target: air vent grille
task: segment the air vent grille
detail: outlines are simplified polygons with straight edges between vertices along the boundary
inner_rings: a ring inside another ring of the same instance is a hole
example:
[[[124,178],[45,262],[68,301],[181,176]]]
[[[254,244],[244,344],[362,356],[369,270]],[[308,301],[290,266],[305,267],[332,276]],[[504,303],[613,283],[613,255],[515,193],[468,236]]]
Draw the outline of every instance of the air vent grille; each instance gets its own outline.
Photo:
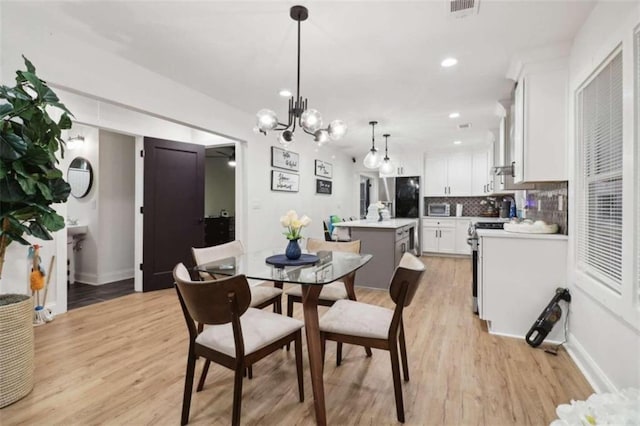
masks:
[[[479,0],[447,0],[446,4],[447,6],[447,12],[450,17],[457,18],[462,18],[467,16],[474,15],[478,13],[479,4]]]
[[[469,129],[473,126],[472,125],[471,123],[462,123],[457,125],[458,129],[462,130],[465,129]]]

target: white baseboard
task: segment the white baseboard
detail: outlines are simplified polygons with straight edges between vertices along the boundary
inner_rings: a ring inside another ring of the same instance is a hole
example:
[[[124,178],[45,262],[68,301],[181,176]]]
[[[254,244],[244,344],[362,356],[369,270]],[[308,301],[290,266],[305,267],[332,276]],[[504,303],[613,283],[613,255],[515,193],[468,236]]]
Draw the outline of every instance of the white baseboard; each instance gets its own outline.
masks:
[[[596,393],[609,392],[617,392],[618,390],[611,380],[606,375],[575,337],[574,335],[570,333],[568,341],[565,346],[566,349],[572,359],[596,392]]]
[[[103,274],[99,274],[76,272],[75,281],[80,282],[86,284],[93,285],[97,286],[127,279],[130,279],[134,277],[134,268],[128,268],[121,270],[115,271]]]
[[[493,335],[504,337],[513,338],[521,340],[525,340],[525,336],[518,335],[500,332],[496,332],[489,329],[489,333]],[[557,345],[563,343],[559,340],[551,339],[545,339],[544,342],[546,344],[553,344]]]

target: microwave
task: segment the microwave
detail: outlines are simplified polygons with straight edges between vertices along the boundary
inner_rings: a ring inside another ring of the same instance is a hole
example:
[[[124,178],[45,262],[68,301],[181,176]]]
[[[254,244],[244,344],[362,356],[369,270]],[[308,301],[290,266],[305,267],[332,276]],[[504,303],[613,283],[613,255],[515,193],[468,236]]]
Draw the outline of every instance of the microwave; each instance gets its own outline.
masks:
[[[444,203],[431,203],[427,205],[427,215],[432,216],[445,217],[450,216],[450,204]]]

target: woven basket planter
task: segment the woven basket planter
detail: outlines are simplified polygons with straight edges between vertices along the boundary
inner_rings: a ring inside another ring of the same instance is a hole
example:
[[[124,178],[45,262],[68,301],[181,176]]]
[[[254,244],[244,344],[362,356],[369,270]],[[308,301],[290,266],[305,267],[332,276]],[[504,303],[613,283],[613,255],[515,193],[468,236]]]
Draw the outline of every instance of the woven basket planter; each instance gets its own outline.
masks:
[[[34,336],[32,323],[33,319],[33,304],[30,297],[24,295],[23,300],[8,305],[0,306],[0,409],[22,398],[32,391],[34,383]],[[9,295],[0,295],[4,297]]]

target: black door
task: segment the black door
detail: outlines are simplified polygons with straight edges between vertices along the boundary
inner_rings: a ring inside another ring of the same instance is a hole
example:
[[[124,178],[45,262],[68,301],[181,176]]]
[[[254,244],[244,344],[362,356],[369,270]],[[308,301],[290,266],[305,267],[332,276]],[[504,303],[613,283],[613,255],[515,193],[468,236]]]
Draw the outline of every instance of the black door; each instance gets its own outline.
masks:
[[[177,263],[182,262],[189,266],[193,265],[190,247],[202,247],[204,238],[204,167],[205,151],[203,146],[146,137],[144,141],[144,215],[143,238],[143,292],[168,288],[173,285],[172,271]]]

